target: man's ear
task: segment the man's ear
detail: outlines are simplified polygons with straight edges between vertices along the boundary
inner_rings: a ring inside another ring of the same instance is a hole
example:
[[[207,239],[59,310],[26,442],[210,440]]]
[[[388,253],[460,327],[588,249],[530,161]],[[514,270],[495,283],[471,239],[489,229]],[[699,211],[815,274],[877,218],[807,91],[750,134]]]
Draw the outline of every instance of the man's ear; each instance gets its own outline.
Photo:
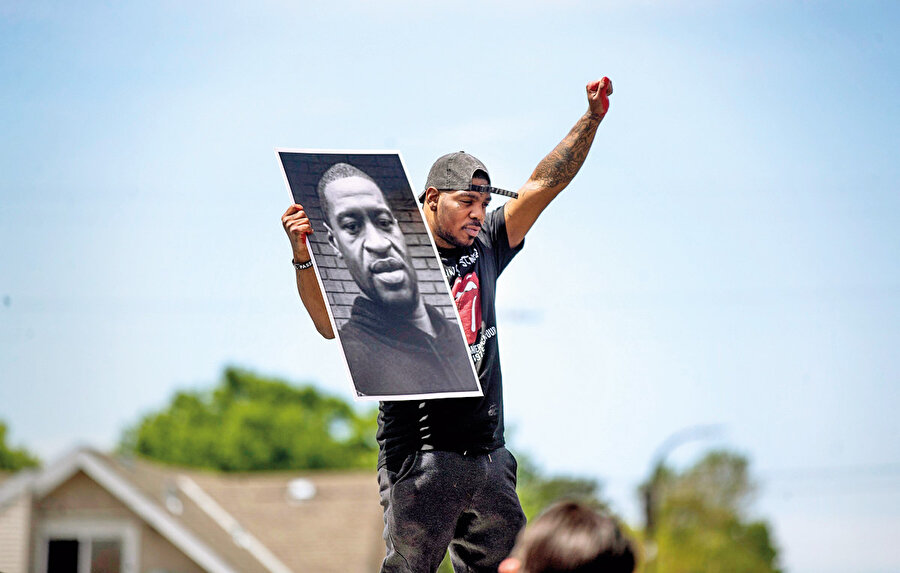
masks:
[[[441,193],[434,187],[427,187],[425,194],[425,207],[435,212],[437,208],[438,199]]]
[[[338,248],[333,232],[328,223],[324,223],[324,226],[327,232],[327,239],[329,243],[332,247],[337,257],[343,259],[343,256],[341,252]]]
[[[521,563],[518,559],[510,557],[503,560],[498,568],[498,573],[519,573],[521,567]]]

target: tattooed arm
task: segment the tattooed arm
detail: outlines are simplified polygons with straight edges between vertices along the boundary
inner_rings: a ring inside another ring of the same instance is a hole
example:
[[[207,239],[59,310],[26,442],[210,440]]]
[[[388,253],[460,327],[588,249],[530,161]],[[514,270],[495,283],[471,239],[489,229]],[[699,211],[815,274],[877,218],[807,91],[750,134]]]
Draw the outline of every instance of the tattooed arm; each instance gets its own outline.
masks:
[[[537,166],[529,179],[519,191],[519,198],[508,202],[505,208],[505,219],[510,246],[514,247],[521,243],[526,234],[546,207],[572,180],[584,162],[593,141],[597,128],[608,110],[609,106],[608,96],[612,94],[612,82],[605,77],[600,80],[589,83],[586,87],[589,107],[587,111],[576,123],[567,135]]]

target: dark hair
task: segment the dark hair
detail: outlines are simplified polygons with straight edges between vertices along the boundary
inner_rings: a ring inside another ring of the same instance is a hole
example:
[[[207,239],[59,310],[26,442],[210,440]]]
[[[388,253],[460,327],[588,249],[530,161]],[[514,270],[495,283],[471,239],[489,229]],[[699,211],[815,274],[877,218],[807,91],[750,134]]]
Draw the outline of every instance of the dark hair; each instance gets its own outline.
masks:
[[[514,552],[522,564],[521,573],[633,573],[636,562],[631,543],[622,533],[614,518],[600,513],[580,503],[566,501],[556,503],[543,512],[522,534]]]
[[[327,220],[329,213],[329,204],[325,192],[327,185],[337,180],[352,177],[360,177],[369,181],[378,186],[373,178],[355,166],[345,163],[336,163],[330,167],[324,172],[317,185],[317,193]]]

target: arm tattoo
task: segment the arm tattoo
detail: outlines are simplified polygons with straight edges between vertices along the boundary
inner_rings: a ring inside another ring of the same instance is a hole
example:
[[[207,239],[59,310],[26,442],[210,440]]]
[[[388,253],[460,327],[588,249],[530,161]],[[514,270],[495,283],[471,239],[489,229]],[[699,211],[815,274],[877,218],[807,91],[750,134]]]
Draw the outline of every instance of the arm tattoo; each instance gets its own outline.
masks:
[[[565,187],[575,176],[584,162],[593,141],[599,123],[600,118],[591,114],[585,114],[573,127],[567,135],[535,168],[532,179],[541,183],[543,187],[553,189]]]

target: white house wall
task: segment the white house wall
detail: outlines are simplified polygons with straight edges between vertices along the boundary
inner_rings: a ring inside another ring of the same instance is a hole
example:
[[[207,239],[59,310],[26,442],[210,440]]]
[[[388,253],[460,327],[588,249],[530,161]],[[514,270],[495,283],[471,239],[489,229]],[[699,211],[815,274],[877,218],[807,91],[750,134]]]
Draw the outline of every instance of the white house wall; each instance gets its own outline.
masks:
[[[31,495],[21,495],[7,506],[0,508],[0,571],[7,573],[27,573],[29,554],[29,541],[31,513]]]

